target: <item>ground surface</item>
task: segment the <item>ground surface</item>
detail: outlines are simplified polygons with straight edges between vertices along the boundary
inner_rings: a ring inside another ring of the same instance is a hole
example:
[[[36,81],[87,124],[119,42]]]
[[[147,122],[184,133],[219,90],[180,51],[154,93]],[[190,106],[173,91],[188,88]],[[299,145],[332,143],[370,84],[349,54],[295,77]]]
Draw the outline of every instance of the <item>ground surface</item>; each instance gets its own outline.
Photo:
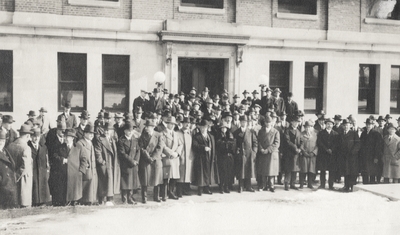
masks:
[[[0,234],[119,234],[123,233],[134,234],[281,234],[399,234],[400,228],[400,202],[395,202],[368,192],[358,191],[351,193],[343,193],[324,190],[313,191],[305,188],[301,191],[284,191],[282,187],[278,186],[275,192],[238,193],[205,195],[201,197],[196,195],[184,197],[177,201],[171,200],[161,203],[150,201],[145,205],[140,203],[134,206],[117,205],[113,207],[97,206],[88,207],[84,206],[57,208],[51,207],[0,211]]]

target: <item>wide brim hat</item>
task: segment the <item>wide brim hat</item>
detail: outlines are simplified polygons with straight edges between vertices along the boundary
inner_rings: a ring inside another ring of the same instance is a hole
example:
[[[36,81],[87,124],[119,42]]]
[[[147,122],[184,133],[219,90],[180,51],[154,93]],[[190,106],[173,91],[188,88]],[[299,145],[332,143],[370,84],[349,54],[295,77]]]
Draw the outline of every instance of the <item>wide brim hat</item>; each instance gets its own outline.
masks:
[[[379,116],[377,120],[378,121],[385,121],[387,120],[382,117],[384,116]]]
[[[37,116],[35,111],[32,110],[31,109],[27,115],[28,116]]]
[[[117,112],[114,116],[114,118],[124,118],[123,114],[119,112]]]
[[[33,134],[32,129],[33,128],[29,125],[25,124],[23,124],[19,130],[16,130],[21,134]]]
[[[304,125],[304,127],[310,127],[314,125],[310,122],[310,121],[306,121]]]
[[[336,120],[342,120],[342,116],[340,115],[335,115],[333,119]]]
[[[153,93],[160,93],[160,90],[158,88],[154,88],[153,91]]]
[[[2,116],[2,121],[3,123],[7,123],[11,124],[11,123],[15,122],[15,121],[11,115],[6,115]]]
[[[389,114],[388,113],[385,117],[386,120],[391,119],[393,117]]]
[[[234,99],[239,98],[240,98],[236,93],[233,97]]]
[[[43,112],[47,113],[47,109],[43,107],[41,107],[39,111],[39,112]]]
[[[135,127],[136,129],[136,126],[133,122],[129,121],[127,121],[126,123],[125,121],[124,130],[134,131],[133,130]]]
[[[229,117],[233,117],[231,112],[229,111],[224,111],[221,116],[223,117],[221,118],[225,118],[231,116]]]
[[[245,95],[243,94],[248,94],[250,93],[246,90],[244,90],[242,94]]]
[[[90,123],[86,125],[84,129],[84,133],[95,133],[95,130],[94,125],[93,125]]]
[[[275,88],[274,93],[278,93],[276,92],[281,93],[281,90],[279,88]]]
[[[393,125],[395,124],[389,123],[387,126],[388,131],[391,127],[392,128],[396,129],[397,128]]]
[[[199,126],[209,126],[210,124],[206,119],[202,119],[196,124]]]
[[[155,127],[156,125],[156,123],[152,120],[146,120],[145,126],[150,126]]]
[[[66,136],[68,136],[76,138],[77,136],[76,137],[76,133],[75,129],[70,128],[72,129],[67,129],[64,134]]]
[[[292,116],[289,121],[292,122],[300,122],[301,121],[300,116]]]
[[[90,118],[90,114],[89,113],[87,110],[83,110],[80,115],[79,118],[85,119],[89,119]]]
[[[248,121],[248,119],[247,115],[242,115],[244,116],[240,116],[239,121]]]
[[[333,124],[335,123],[334,119],[330,118],[327,118],[327,120],[326,118],[324,122],[327,123],[329,122]]]
[[[165,123],[170,124],[178,124],[176,122],[176,118],[172,116],[168,116],[170,117],[166,117],[164,121]]]
[[[342,122],[343,125],[347,124],[351,124],[352,123],[348,120],[350,119],[343,119]]]
[[[369,124],[373,125],[375,123],[369,118],[367,118],[365,122],[366,125]]]
[[[256,90],[255,90],[251,93],[254,94],[258,94],[260,93]]]

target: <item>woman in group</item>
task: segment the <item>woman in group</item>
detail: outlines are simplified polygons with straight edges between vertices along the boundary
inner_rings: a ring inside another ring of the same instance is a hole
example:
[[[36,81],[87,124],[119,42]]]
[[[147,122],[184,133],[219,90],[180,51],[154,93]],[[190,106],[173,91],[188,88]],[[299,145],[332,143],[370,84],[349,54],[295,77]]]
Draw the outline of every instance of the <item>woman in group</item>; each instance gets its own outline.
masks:
[[[233,136],[233,135],[228,129],[228,125],[226,122],[222,122],[216,135],[216,152],[218,160],[218,168],[220,179],[220,193],[230,193],[229,189],[232,185],[232,179],[234,176],[234,156],[236,148],[236,141]]]

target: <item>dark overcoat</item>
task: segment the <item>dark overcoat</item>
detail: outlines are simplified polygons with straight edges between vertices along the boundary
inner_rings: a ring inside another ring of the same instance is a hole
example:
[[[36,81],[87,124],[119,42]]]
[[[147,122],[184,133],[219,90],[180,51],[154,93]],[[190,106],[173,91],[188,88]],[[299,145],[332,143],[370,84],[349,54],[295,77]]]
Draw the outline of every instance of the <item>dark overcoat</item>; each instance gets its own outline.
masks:
[[[338,156],[337,150],[338,148],[339,134],[333,130],[329,133],[326,129],[319,132],[318,131],[317,140],[318,152],[316,162],[316,169],[322,171],[337,171],[339,170],[338,163],[337,154]],[[328,153],[329,148],[332,152],[332,154]]]
[[[18,207],[16,178],[15,165],[14,161],[9,152],[5,149],[0,152],[0,204],[0,208],[5,209],[9,209],[13,208]]]
[[[163,183],[163,170],[161,156],[163,143],[159,142],[161,137],[160,133],[154,131],[151,136],[145,129],[139,139],[140,154],[138,174],[139,173],[140,186],[144,187],[151,186],[156,186]]]
[[[94,145],[95,149],[97,167],[98,179],[99,180],[98,195],[100,197],[111,197],[115,195],[120,193],[120,178],[121,176],[119,159],[117,153],[117,147],[114,139],[112,138],[108,139],[104,136],[100,136]]]
[[[138,143],[138,139],[137,139],[132,136],[130,141],[124,134],[119,140],[117,148],[118,148],[118,157],[120,158],[121,180],[121,190],[128,190],[139,189],[140,185],[138,173],[138,166],[140,158],[140,148]]]
[[[203,135],[199,132],[193,136],[192,142],[193,154],[194,152],[193,178],[192,183],[197,186],[207,186],[215,184],[219,184],[220,180],[219,179],[218,167],[217,163],[214,137],[208,133],[207,140],[203,137]],[[204,147],[210,147],[211,151],[206,152]]]
[[[381,134],[375,130],[371,130],[368,134],[367,130],[364,130],[361,135],[360,140],[361,144],[359,158],[360,173],[366,173],[373,176],[380,176],[382,173],[383,163],[382,159],[383,155],[383,138]],[[374,161],[377,160],[376,164]]]
[[[58,116],[57,120],[61,120],[63,116],[65,119],[65,120],[67,128],[76,128],[78,125],[78,120],[76,116],[74,114],[70,113],[69,115],[65,115],[65,113],[63,113]]]
[[[179,156],[180,160],[179,168],[180,178],[177,182],[184,183],[190,183],[191,181],[193,170],[193,158],[194,156],[192,146],[192,136],[189,130],[185,131],[181,130],[175,133],[179,134],[178,135],[178,138],[181,143],[183,143],[183,147],[181,153],[179,153],[180,157]]]
[[[33,163],[33,181],[32,200],[33,204],[39,204],[46,203],[50,201],[50,193],[48,181],[50,172],[50,166],[48,160],[48,155],[47,148],[45,142],[44,136],[42,135],[38,145],[38,149],[35,148],[30,140],[27,145],[31,148]]]
[[[234,158],[236,150],[236,141],[232,133],[228,129],[224,135],[221,131],[217,131],[216,138],[216,153],[218,161],[218,170],[220,178],[221,183],[227,184],[230,183],[234,176]]]
[[[280,138],[280,134],[277,130],[273,128],[267,133],[265,128],[262,128],[258,133],[258,152],[256,161],[257,165],[257,174],[263,176],[277,176],[279,173],[279,156]],[[268,154],[261,153],[261,149],[268,149]]]
[[[290,127],[285,130],[284,135],[285,143],[286,150],[283,156],[283,158],[285,158],[283,167],[284,171],[289,172],[296,172],[300,171],[299,161],[298,156],[299,158],[299,153],[297,152],[300,148],[301,144],[301,133],[298,129],[294,129]]]
[[[350,130],[347,134],[343,133],[339,135],[339,144],[338,148],[339,156],[338,161],[339,159],[339,171],[341,175],[358,175],[359,170],[358,159],[360,147],[360,141],[357,131]]]
[[[256,172],[255,161],[258,147],[258,143],[256,134],[252,129],[247,128],[243,133],[241,128],[238,128],[233,134],[236,141],[236,147],[237,149],[235,159],[235,167],[236,175],[238,179],[250,179],[256,177]]]

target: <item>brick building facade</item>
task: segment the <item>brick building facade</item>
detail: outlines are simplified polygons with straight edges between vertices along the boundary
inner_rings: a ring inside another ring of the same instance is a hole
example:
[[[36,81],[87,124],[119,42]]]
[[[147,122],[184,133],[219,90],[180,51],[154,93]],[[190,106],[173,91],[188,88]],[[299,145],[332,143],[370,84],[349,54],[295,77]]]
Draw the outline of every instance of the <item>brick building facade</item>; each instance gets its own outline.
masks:
[[[50,115],[55,117],[63,101],[71,100],[75,111],[87,109],[94,114],[103,107],[115,111],[131,110],[133,99],[139,95],[141,88],[151,91],[154,86],[154,72],[163,71],[166,75],[165,87],[174,93],[192,86],[199,87],[212,86],[214,94],[226,88],[230,94],[239,94],[243,89],[256,90],[261,82],[274,87],[278,87],[286,93],[292,91],[299,106],[312,116],[315,111],[322,108],[331,116],[338,113],[345,115],[354,114],[362,119],[369,114],[400,114],[400,90],[399,86],[400,56],[400,0],[392,1],[392,10],[377,17],[384,7],[379,8],[381,0],[215,0],[156,0],[152,1],[138,0],[0,0],[0,84],[0,113],[13,113],[19,124],[26,120],[18,120],[29,110],[45,106],[51,111]],[[268,77],[267,81],[260,81],[260,77]]]

